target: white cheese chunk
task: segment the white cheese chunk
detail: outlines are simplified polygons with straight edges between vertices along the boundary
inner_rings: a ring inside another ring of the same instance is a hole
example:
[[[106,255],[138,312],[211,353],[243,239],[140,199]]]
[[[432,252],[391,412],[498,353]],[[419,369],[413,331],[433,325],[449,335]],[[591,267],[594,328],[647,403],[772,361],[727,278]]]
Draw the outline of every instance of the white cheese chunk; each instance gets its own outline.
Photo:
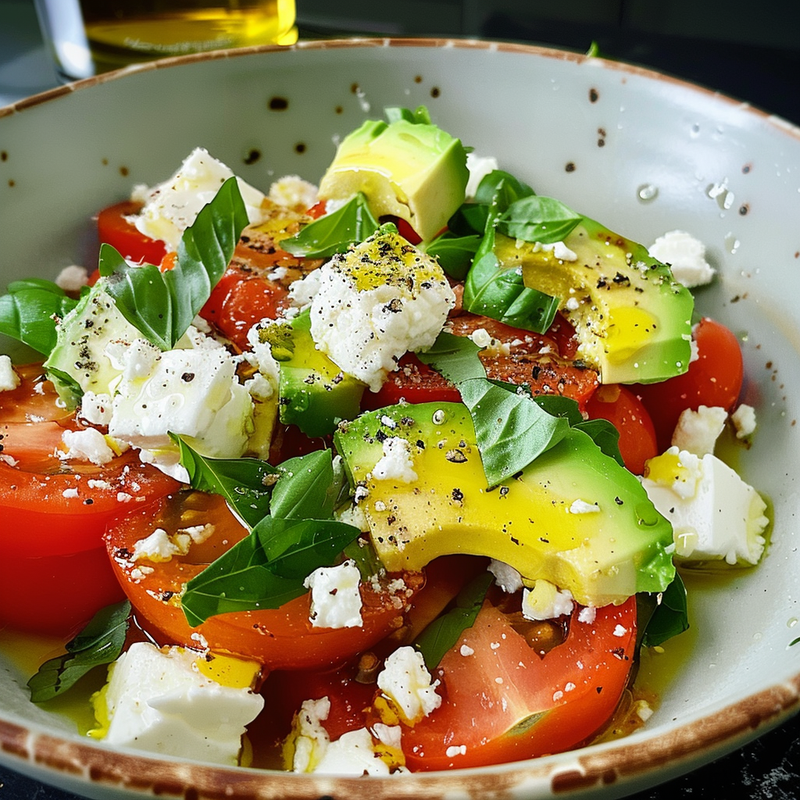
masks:
[[[411,454],[411,446],[408,441],[400,437],[388,437],[383,441],[382,446],[383,455],[375,465],[371,471],[373,478],[377,480],[389,480],[404,483],[412,483],[419,478],[413,468],[413,462]]]
[[[495,583],[505,592],[511,594],[523,588],[523,584],[522,577],[518,570],[511,566],[495,559],[491,559],[487,567],[488,571],[495,577]]]
[[[20,385],[20,379],[13,367],[10,357],[4,354],[0,356],[0,391],[10,391],[16,388]]]
[[[706,260],[706,249],[704,244],[685,231],[675,230],[666,233],[657,239],[648,249],[650,256],[670,266],[674,279],[688,288],[693,288],[710,283],[716,273]]]
[[[441,705],[442,699],[436,692],[439,681],[432,682],[430,674],[425,665],[422,654],[410,646],[402,646],[393,652],[386,660],[383,669],[377,677],[377,685],[408,721],[412,723],[428,715]]]
[[[78,293],[82,287],[88,285],[89,279],[88,270],[84,267],[76,265],[69,265],[61,270],[55,281],[57,286],[67,292]]]
[[[337,566],[317,568],[305,579],[304,586],[311,589],[311,600],[310,619],[313,627],[326,628],[337,628],[358,627],[364,625],[361,614],[362,602],[360,592],[360,572],[354,561],[349,560]]]
[[[686,409],[681,413],[672,438],[672,445],[701,457],[709,453],[713,453],[716,442],[724,427],[728,416],[726,410],[721,407],[709,407],[702,405],[696,410]]]
[[[67,450],[62,457],[66,460],[84,460],[99,465],[107,464],[114,458],[115,454],[104,435],[93,427],[77,431],[65,430],[62,435],[62,440]]]
[[[740,404],[731,416],[736,433],[737,439],[745,439],[751,436],[755,432],[756,426],[756,417],[755,410],[752,406],[745,404]]]
[[[224,686],[201,673],[197,667],[198,654],[178,648],[160,649],[149,643],[135,642],[111,667],[109,682],[95,703],[101,722],[108,721],[104,741],[115,747],[127,747],[157,753],[162,757],[174,756],[218,764],[237,765],[244,728],[263,710],[264,698],[248,689]]]
[[[88,422],[94,425],[108,425],[111,419],[113,402],[110,394],[102,392],[96,393],[88,389],[83,395],[81,399],[80,416]]]
[[[365,775],[390,775],[390,766],[375,752],[373,738],[368,728],[360,728],[343,734],[336,740],[329,744],[314,771],[315,773],[358,776]]]
[[[491,156],[481,156],[473,152],[467,152],[466,165],[469,172],[468,182],[465,191],[466,198],[470,199],[474,198],[481,180],[493,171],[498,169],[498,162],[496,158]]]
[[[766,545],[763,533],[768,523],[765,503],[758,493],[723,462],[711,453],[699,458],[691,453],[672,447],[664,454],[648,461],[642,483],[656,509],[672,523],[676,558],[688,561],[723,560],[730,564],[757,564]]]
[[[269,199],[280,206],[304,211],[308,210],[318,202],[318,190],[316,186],[296,175],[288,175],[277,180],[270,186]]]
[[[557,586],[546,580],[536,580],[532,588],[523,590],[522,605],[522,614],[527,619],[537,621],[552,619],[571,613],[574,605],[571,593],[567,590],[559,590]]]
[[[184,230],[194,222],[200,210],[212,200],[221,186],[233,173],[225,164],[213,157],[204,148],[196,148],[183,162],[180,168],[165,182],[149,189],[137,186],[133,198],[143,200],[144,205],[139,214],[132,216],[130,220],[140,232],[151,238],[164,241],[170,250],[176,250]],[[261,192],[237,177],[237,182],[245,204],[249,221],[254,224],[263,220],[262,206],[265,196]]]

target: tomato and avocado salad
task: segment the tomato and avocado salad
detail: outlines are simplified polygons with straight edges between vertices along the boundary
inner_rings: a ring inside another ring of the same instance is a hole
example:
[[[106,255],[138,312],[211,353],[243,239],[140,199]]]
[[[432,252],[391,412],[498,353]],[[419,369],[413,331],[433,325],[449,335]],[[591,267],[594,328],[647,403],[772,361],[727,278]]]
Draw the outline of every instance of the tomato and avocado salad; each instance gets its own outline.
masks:
[[[63,637],[65,654],[45,662],[28,683],[35,703],[78,689],[86,672],[108,670],[106,684],[90,698],[98,724],[89,734],[110,744],[227,764],[249,764],[305,772],[379,775],[488,765],[560,752],[589,743],[609,727],[632,684],[641,648],[660,646],[689,625],[681,569],[754,566],[763,554],[767,521],[760,495],[714,455],[714,442],[727,425],[745,440],[754,430],[754,410],[738,404],[744,374],[737,340],[722,324],[696,314],[692,293],[678,279],[680,265],[656,261],[644,246],[604,227],[474,154],[432,122],[426,109],[393,109],[345,137],[318,187],[294,176],[279,179],[264,194],[198,147],[170,179],[98,213],[99,260],[82,285],[39,279],[13,282],[0,299],[0,330],[39,354],[23,364],[0,356],[0,504],[6,523],[0,536],[0,626]],[[720,519],[713,508],[728,504],[734,510]]]

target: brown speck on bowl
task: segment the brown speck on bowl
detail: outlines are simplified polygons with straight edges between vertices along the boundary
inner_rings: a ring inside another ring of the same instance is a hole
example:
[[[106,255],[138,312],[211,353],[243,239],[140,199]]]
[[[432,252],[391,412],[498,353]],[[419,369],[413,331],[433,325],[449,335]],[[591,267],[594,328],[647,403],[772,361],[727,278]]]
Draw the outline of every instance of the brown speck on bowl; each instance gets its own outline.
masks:
[[[288,99],[283,97],[273,96],[268,102],[268,108],[273,111],[284,111],[288,109],[289,103]]]

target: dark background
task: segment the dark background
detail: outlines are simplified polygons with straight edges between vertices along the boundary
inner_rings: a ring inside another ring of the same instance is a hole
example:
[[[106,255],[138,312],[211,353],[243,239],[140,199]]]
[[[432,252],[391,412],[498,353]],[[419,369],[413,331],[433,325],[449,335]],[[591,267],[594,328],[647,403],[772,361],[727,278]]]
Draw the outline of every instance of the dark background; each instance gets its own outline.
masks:
[[[300,38],[318,38],[342,35],[421,36],[464,36],[524,42],[585,52],[595,41],[602,56],[642,65],[709,87],[800,125],[800,0],[761,0],[757,3],[732,0],[562,0],[543,2],[536,0],[413,0],[382,4],[357,0],[297,0]],[[796,718],[783,727],[769,733],[747,747],[689,775],[633,796],[637,800],[672,800],[677,797],[748,798],[755,800],[793,800],[800,797],[800,719]],[[72,800],[74,795],[43,785],[0,767],[0,800]]]

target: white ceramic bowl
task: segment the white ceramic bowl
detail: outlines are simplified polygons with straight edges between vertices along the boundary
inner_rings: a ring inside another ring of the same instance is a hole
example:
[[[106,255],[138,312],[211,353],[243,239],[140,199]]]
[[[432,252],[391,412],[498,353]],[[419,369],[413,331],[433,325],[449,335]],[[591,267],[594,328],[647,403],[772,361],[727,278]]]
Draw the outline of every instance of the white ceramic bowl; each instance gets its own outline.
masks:
[[[87,262],[94,234],[88,218],[102,206],[127,197],[132,184],[163,180],[195,145],[203,145],[254,185],[267,186],[273,176],[294,172],[316,181],[331,158],[336,141],[367,117],[381,117],[384,105],[428,106],[436,122],[532,185],[634,239],[649,243],[664,231],[680,227],[705,241],[720,278],[698,294],[698,308],[730,326],[742,339],[748,377],[746,400],[757,408],[759,428],[751,450],[741,457],[742,475],[772,500],[775,520],[772,542],[761,566],[730,581],[709,583],[691,594],[696,635],[663,694],[661,705],[645,727],[626,739],[534,761],[477,770],[376,779],[329,778],[218,768],[107,750],[80,737],[27,701],[23,680],[11,663],[0,663],[0,761],[90,797],[117,798],[155,792],[196,798],[439,797],[537,797],[578,793],[618,796],[675,776],[734,749],[791,716],[800,706],[800,647],[788,646],[797,635],[800,557],[795,541],[799,500],[795,453],[800,452],[800,376],[798,372],[800,272],[800,131],[747,106],[642,69],[535,47],[472,42],[364,40],[305,44],[286,50],[263,50],[178,59],[56,90],[0,111],[0,283],[32,273],[53,278],[64,265]]]

